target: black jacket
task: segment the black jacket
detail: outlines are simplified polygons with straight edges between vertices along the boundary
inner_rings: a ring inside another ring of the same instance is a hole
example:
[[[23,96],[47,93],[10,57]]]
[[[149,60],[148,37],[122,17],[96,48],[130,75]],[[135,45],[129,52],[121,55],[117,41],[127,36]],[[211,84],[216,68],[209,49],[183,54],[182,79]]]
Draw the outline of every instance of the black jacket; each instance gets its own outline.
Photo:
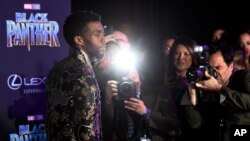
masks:
[[[202,121],[202,127],[200,130],[202,131],[201,138],[209,138],[212,140],[226,141],[230,141],[230,128],[234,125],[250,125],[250,70],[240,70],[234,72],[231,76],[228,85],[222,87],[219,93],[206,93],[200,96],[199,102],[197,106],[197,110],[199,110]]]

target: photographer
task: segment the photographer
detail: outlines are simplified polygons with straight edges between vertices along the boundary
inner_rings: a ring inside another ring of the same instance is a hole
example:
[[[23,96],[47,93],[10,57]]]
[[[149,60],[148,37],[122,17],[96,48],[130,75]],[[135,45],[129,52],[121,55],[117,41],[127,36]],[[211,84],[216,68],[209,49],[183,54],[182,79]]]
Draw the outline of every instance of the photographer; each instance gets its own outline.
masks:
[[[213,68],[216,72],[215,76],[210,74],[206,71],[205,73],[206,79],[200,81],[195,84],[200,89],[204,90],[201,95],[190,95],[193,99],[197,99],[198,102],[193,104],[198,112],[199,111],[202,118],[202,129],[204,134],[201,134],[203,137],[211,140],[230,141],[230,134],[229,132],[232,125],[250,125],[250,111],[249,113],[250,105],[250,74],[249,70],[234,71],[233,55],[233,51],[230,44],[223,41],[220,41],[210,46],[210,54],[209,63]]]
[[[169,92],[174,102],[177,115],[176,121],[178,121],[182,134],[178,137],[175,138],[179,141],[190,140],[198,140],[199,130],[196,129],[199,128],[201,120],[200,119],[199,112],[196,111],[192,105],[189,98],[189,94],[193,94],[195,90],[192,86],[187,83],[186,75],[188,68],[193,67],[197,67],[198,65],[199,59],[194,52],[194,47],[197,45],[195,41],[190,38],[184,37],[180,37],[176,39],[171,49],[169,54],[167,71],[165,77],[165,87]],[[196,99],[191,98],[194,104]]]
[[[139,140],[145,136],[144,127],[145,119],[148,111],[142,100],[140,100],[140,81],[138,72],[132,64],[127,64],[127,62],[132,62],[130,57],[131,53],[129,52],[130,46],[126,35],[119,31],[114,31],[113,33],[107,36],[106,41],[106,52],[103,58],[94,63],[94,68],[100,85],[102,100],[102,122],[103,140],[106,141],[128,141]]]
[[[143,101],[140,98],[140,81],[139,76],[136,70],[134,70],[129,72],[128,78],[134,82],[135,86],[135,90],[131,96],[131,91],[127,91],[128,93],[121,92],[119,89],[123,89],[120,83],[123,83],[112,80],[108,81],[105,96],[105,103],[103,107],[106,111],[110,113],[110,118],[109,120],[113,121],[113,125],[114,129],[112,137],[112,140],[117,141],[137,141],[148,138],[148,135],[146,127],[146,120],[149,113],[149,112]],[[127,98],[125,98],[126,96],[127,94]],[[130,80],[125,80],[128,81]]]

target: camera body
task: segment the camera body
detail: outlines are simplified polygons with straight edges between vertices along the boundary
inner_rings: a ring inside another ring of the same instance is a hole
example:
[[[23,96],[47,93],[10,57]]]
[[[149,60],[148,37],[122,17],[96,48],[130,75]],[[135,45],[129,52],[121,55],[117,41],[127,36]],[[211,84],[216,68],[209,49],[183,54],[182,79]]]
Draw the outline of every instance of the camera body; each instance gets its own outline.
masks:
[[[187,70],[186,76],[188,83],[192,84],[192,85],[201,80],[205,80],[206,79],[205,75],[205,71],[208,71],[209,74],[215,77],[217,77],[217,74],[215,70],[210,66],[208,62],[209,60],[209,51],[208,46],[204,45],[206,46],[195,46],[194,48],[194,52],[197,53],[198,56],[200,61],[199,64],[199,66],[197,68],[191,67]]]
[[[117,85],[118,87],[118,94],[116,99],[119,100],[126,100],[130,98],[135,98],[136,96],[136,89],[135,82],[133,82],[133,81],[126,78],[123,78],[120,82],[119,80]]]

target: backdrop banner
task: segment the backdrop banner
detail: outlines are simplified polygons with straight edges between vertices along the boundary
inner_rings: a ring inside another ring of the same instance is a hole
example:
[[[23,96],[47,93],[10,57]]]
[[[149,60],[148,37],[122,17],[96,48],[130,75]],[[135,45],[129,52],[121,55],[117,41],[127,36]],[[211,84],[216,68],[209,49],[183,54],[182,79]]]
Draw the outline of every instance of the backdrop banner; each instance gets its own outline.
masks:
[[[47,97],[45,89],[45,85],[48,73],[55,63],[67,56],[68,46],[64,40],[62,31],[64,21],[70,12],[70,0],[1,0],[0,3],[1,7],[0,18],[0,86],[0,141],[46,141],[46,129],[45,121],[46,115]]]

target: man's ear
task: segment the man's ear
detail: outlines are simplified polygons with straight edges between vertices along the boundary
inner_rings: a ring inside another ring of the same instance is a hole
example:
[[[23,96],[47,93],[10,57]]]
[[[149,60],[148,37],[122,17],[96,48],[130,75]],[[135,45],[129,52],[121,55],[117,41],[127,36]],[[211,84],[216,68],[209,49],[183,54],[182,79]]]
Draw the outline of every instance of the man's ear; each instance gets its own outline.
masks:
[[[75,36],[74,39],[75,44],[78,46],[78,45],[83,46],[84,46],[85,43],[83,38],[80,36]]]
[[[232,62],[229,66],[230,70],[233,71],[235,66],[234,62]]]

